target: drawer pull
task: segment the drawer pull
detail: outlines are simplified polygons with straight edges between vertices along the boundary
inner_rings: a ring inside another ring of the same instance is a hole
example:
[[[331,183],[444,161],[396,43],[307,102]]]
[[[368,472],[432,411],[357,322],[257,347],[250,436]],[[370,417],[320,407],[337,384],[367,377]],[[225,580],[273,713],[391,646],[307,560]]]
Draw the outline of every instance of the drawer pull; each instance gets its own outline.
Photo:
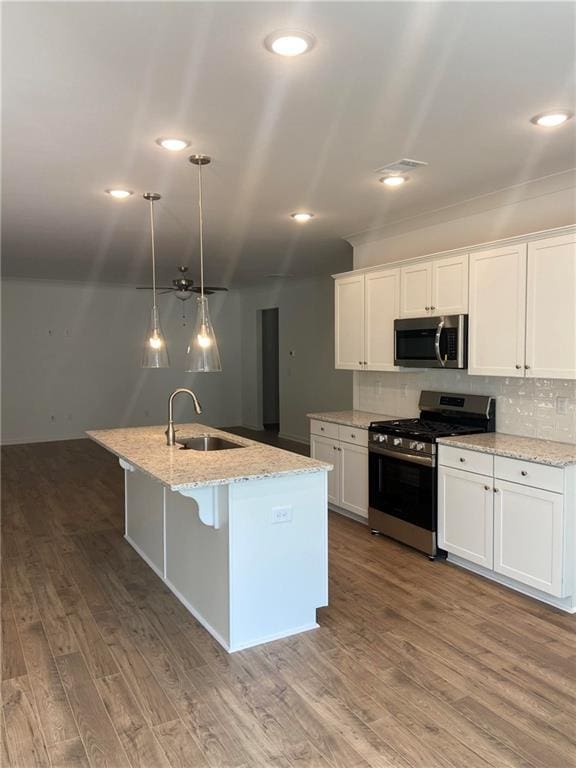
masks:
[[[484,490],[488,491],[491,490],[490,486],[485,485],[484,488]]]
[[[528,474],[529,473],[525,470],[522,470],[521,473],[522,476],[526,477]]]
[[[466,461],[466,459],[462,457],[460,457],[459,460],[460,462],[465,463]]]
[[[324,427],[320,427],[320,431],[325,431],[325,428]]]
[[[522,366],[518,364],[516,364],[515,368],[518,370],[522,368]]]
[[[493,489],[494,493],[498,493],[499,491],[499,489],[497,488],[495,488]]]
[[[356,438],[356,435],[353,433],[352,434],[351,432],[350,437],[354,439]]]

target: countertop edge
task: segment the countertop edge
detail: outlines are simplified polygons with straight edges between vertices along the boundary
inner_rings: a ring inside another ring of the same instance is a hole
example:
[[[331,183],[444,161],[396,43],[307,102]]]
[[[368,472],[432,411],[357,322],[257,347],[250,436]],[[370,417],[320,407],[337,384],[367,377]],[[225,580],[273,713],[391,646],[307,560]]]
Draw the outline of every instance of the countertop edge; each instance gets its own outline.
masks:
[[[559,468],[564,468],[576,465],[576,458],[568,458],[564,459],[560,458],[548,457],[527,450],[519,449],[509,449],[483,445],[480,443],[475,443],[471,438],[468,442],[459,437],[449,436],[436,439],[438,444],[445,445],[470,450],[502,457],[516,459]],[[527,439],[522,436],[510,435],[506,434],[506,437],[522,439]],[[552,441],[541,440],[545,449],[545,444]],[[528,438],[536,441],[539,438]],[[506,433],[495,433],[504,435]]]
[[[309,420],[314,419],[319,421],[368,430],[371,421],[376,420],[394,420],[400,417],[398,417],[387,414],[381,414],[359,410],[353,410],[340,412],[347,415],[338,416],[339,412],[329,412],[307,413],[306,416]],[[358,417],[349,417],[350,413],[357,413]],[[361,418],[364,415],[366,419]]]
[[[274,472],[269,474],[255,473],[251,475],[237,475],[219,479],[171,485],[136,462],[125,454],[113,449],[94,435],[101,430],[86,430],[85,434],[100,446],[171,491],[176,492],[204,487],[210,487],[247,482],[254,480],[261,480],[290,475],[319,473],[333,471],[334,465],[316,460],[319,466],[305,467]]]

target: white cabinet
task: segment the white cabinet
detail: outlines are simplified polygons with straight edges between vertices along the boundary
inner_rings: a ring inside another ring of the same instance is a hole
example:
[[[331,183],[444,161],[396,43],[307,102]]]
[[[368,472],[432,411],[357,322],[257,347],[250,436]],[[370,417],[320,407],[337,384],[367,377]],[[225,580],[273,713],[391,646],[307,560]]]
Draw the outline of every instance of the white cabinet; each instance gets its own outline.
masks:
[[[566,235],[532,242],[528,246],[527,289],[526,343],[525,368],[527,376],[549,378],[576,378],[576,235]]]
[[[400,309],[402,318],[421,317],[430,313],[431,303],[432,266],[429,261],[408,266],[401,269],[401,304]]]
[[[404,318],[432,315],[465,314],[468,310],[468,254],[462,254],[455,256],[411,265],[401,269],[401,297],[400,316]]]
[[[317,434],[323,422],[312,420],[311,426],[312,433],[310,438],[311,454],[313,458],[333,464],[334,470],[328,474],[328,502],[333,506],[353,513],[357,516],[367,519],[368,515],[368,465],[367,430],[340,426],[340,439]],[[331,430],[338,429],[337,425],[327,423]]]
[[[438,541],[440,547],[451,553],[487,568],[493,568],[493,482],[491,477],[448,467],[440,466],[438,474],[439,504],[438,525]]]
[[[552,595],[563,596],[564,528],[563,514],[564,510],[563,495],[502,480],[496,478],[494,500],[494,571]]]
[[[357,445],[341,442],[339,446],[340,466],[340,495],[339,506],[362,517],[367,517],[368,511],[368,448]]]
[[[339,369],[364,370],[396,370],[394,363],[394,321],[399,315],[400,269],[384,269],[364,274],[335,278],[335,367]]]
[[[311,444],[311,456],[316,459],[333,465],[333,470],[328,472],[327,479],[328,491],[327,489],[328,502],[332,504],[338,504],[340,496],[340,475],[339,442],[332,439],[321,436],[311,435],[310,446]]]
[[[560,468],[496,455],[490,473],[484,474],[468,470],[492,466],[483,462],[494,457],[478,452],[440,444],[438,479],[438,541],[440,547],[468,563],[483,567],[482,573],[518,589],[520,584],[556,598],[566,598],[574,593],[576,585],[571,567],[574,557],[573,528],[576,467]]]
[[[474,253],[470,255],[469,374],[524,377],[576,378],[576,235],[566,235]]]
[[[335,368],[342,369],[363,370],[364,363],[364,274],[337,278],[335,282]]]
[[[364,302],[365,312],[365,342],[364,369],[377,371],[396,370],[394,363],[394,320],[399,317],[400,291],[400,269],[387,269],[365,274]]]
[[[526,281],[526,257],[527,247],[525,243],[470,254],[469,362],[468,373],[480,375],[524,376],[525,299]]]

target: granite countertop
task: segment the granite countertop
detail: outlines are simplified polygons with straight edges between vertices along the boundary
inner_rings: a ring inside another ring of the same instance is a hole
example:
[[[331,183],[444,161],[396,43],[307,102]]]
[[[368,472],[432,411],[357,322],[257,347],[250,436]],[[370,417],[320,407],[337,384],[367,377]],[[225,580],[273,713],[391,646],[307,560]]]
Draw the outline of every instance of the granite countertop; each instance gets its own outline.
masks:
[[[564,467],[576,464],[576,445],[572,444],[527,437],[498,433],[487,433],[473,435],[445,437],[438,439],[438,443],[466,449],[559,467]]]
[[[349,410],[347,411],[331,412],[311,413],[307,414],[307,418],[319,420],[342,425],[365,429],[367,429],[372,421],[393,420],[399,417],[396,416],[362,411],[360,410]]]
[[[224,437],[245,447],[239,449],[205,452],[190,450],[181,450],[179,445],[166,446],[165,426],[156,426],[88,431],[88,436],[119,457],[174,491],[178,491],[196,487],[217,485],[282,476],[290,474],[312,473],[331,470],[333,465],[286,451],[199,424],[178,424],[177,439],[208,434]]]

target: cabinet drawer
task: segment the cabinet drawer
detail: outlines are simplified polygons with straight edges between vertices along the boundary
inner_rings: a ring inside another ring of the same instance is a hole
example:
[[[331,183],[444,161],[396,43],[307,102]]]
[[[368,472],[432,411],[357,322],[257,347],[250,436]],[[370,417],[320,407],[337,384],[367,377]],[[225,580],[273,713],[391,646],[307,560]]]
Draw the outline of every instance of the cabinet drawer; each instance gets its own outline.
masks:
[[[504,457],[495,456],[495,477],[517,483],[559,493],[563,493],[564,487],[563,468],[556,467]]]
[[[339,425],[333,423],[314,419],[310,419],[310,430],[312,434],[338,439],[339,439]]]
[[[366,447],[368,446],[368,430],[340,425],[339,430],[339,439],[344,442],[351,443]]]
[[[480,474],[492,476],[494,464],[493,459],[494,457],[490,454],[444,445],[439,445],[439,464],[455,468]]]

